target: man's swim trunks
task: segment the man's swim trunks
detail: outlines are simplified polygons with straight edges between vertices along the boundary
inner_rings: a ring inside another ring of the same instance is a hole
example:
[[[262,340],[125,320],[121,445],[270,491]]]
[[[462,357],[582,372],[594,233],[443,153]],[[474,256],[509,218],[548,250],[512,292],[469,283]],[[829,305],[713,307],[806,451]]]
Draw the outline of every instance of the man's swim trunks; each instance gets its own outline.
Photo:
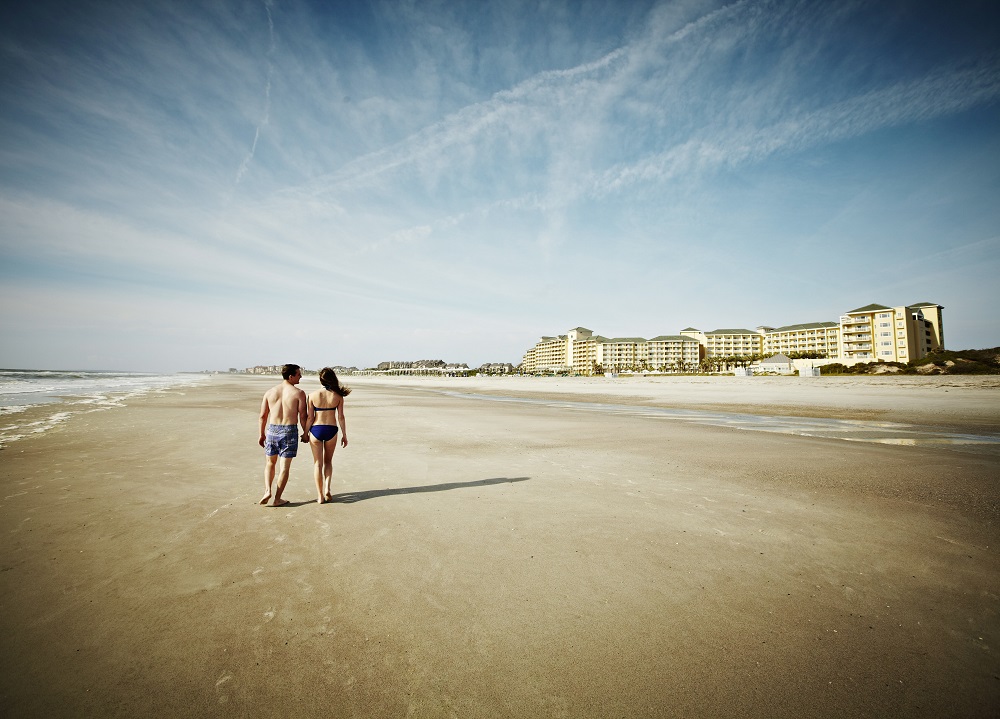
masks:
[[[292,458],[296,456],[298,443],[298,430],[297,425],[277,425],[267,424],[265,434],[265,455],[270,456],[278,455],[283,458]]]
[[[338,426],[334,425],[314,425],[310,428],[310,432],[318,441],[327,441],[334,438],[338,431]]]

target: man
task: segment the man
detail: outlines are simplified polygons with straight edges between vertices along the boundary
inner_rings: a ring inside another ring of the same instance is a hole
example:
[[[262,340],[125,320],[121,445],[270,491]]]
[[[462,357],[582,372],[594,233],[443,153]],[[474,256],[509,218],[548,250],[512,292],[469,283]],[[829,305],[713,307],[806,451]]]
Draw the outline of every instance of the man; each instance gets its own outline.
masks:
[[[301,381],[301,368],[294,364],[287,364],[282,367],[283,382],[268,390],[263,397],[259,418],[260,436],[259,443],[265,450],[265,466],[264,471],[265,493],[258,504],[266,505],[272,497],[272,486],[277,465],[278,469],[278,482],[274,492],[272,506],[281,506],[289,503],[281,497],[288,479],[291,460],[297,455],[298,435],[297,423],[301,423],[303,434],[307,431],[307,399],[305,393],[295,386]]]

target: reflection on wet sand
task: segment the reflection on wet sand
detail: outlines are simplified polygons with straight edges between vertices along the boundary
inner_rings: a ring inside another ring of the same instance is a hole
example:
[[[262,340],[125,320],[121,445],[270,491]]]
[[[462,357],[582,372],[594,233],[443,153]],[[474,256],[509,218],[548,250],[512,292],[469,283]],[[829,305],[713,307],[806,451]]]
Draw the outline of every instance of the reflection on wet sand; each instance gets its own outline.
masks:
[[[948,446],[981,452],[1000,450],[1000,435],[951,432],[940,428],[891,422],[786,416],[774,416],[727,412],[714,410],[698,410],[585,402],[559,401],[444,391],[437,391],[441,394],[458,398],[530,404],[571,411],[597,412],[682,421],[713,426],[731,427],[736,429],[845,440],[850,441],[909,446]]]

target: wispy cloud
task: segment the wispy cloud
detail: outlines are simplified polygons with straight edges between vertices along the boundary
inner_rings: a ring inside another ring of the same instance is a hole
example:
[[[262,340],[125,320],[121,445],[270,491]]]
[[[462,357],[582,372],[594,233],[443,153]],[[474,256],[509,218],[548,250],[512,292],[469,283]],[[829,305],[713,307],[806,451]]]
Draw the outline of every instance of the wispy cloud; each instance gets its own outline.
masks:
[[[611,168],[594,183],[594,193],[615,192],[635,183],[672,180],[721,167],[757,162],[777,153],[798,151],[807,147],[823,145],[868,134],[884,128],[924,121],[995,101],[1000,95],[1000,72],[995,58],[989,58],[973,67],[942,69],[919,79],[868,92],[814,111],[804,112],[767,127],[709,128],[698,137],[638,162]]]
[[[529,338],[542,324],[616,322],[622,306],[663,333],[675,324],[663,309],[724,316],[761,285],[750,271],[731,274],[722,293],[702,293],[703,278],[734,257],[745,267],[764,267],[748,248],[775,238],[813,248],[833,231],[861,236],[909,209],[874,183],[858,180],[865,172],[909,182],[906,154],[884,153],[879,168],[854,154],[848,173],[836,149],[858,147],[875,137],[904,138],[913,127],[949,143],[939,156],[955,186],[952,243],[973,247],[999,219],[961,188],[995,181],[984,162],[968,163],[980,141],[995,152],[1000,140],[983,118],[995,118],[1000,92],[1000,61],[983,28],[965,28],[961,44],[930,26],[955,21],[949,8],[920,7],[896,14],[873,2],[816,3],[796,0],[691,0],[579,6],[574,3],[484,3],[471,13],[463,4],[372,3],[362,12],[303,0],[232,3],[224,1],[207,6],[86,4],[70,7],[52,27],[16,20],[0,33],[0,93],[0,258],[35,272],[38,285],[77,282],[83,292],[100,280],[124,293],[143,282],[179,296],[231,297],[261,313],[261,286],[307,287],[309,296],[367,322],[395,327],[397,316],[419,317],[424,337],[437,337],[445,317],[524,325]],[[808,254],[805,249],[774,260],[792,274]],[[909,227],[912,243],[930,246],[932,230]],[[834,302],[835,288],[826,288],[809,302]],[[963,117],[979,140],[955,133]],[[851,204],[860,188],[879,197]],[[357,320],[351,332],[373,342]]]
[[[239,184],[247,170],[256,150],[262,128],[267,126],[269,120],[271,97],[270,99],[272,77],[274,70],[273,64],[269,58],[267,64],[267,75],[265,87],[263,116],[256,126],[253,141],[247,155],[241,163],[236,175],[235,184]],[[272,4],[270,0],[266,0],[263,4],[266,13],[270,43],[267,53],[269,57],[275,51],[274,28],[271,8]]]

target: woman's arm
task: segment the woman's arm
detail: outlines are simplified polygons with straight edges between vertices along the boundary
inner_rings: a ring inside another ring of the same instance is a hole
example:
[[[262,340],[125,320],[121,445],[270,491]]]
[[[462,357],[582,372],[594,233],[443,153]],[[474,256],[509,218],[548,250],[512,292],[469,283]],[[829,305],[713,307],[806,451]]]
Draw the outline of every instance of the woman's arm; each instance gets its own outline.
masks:
[[[346,423],[344,409],[344,404],[345,398],[341,397],[341,401],[338,407],[338,421],[340,426],[341,442],[342,447],[346,447],[348,443],[347,434]]]

